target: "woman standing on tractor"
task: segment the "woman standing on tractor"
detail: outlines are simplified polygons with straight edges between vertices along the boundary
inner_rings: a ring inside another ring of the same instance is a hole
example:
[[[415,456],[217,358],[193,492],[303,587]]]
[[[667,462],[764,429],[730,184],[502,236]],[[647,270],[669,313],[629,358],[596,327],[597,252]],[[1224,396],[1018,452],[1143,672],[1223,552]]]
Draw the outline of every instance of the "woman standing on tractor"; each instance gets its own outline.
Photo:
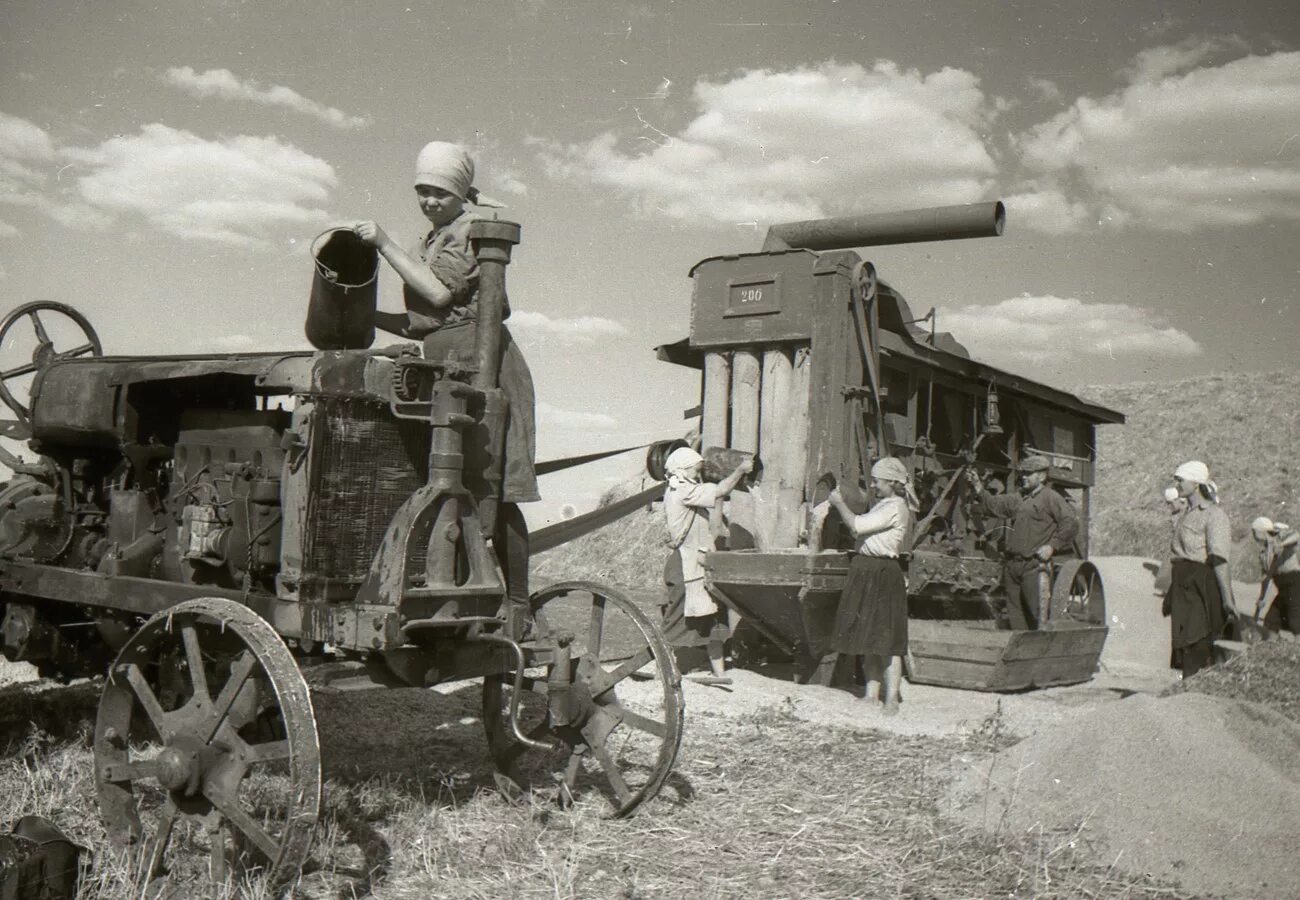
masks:
[[[362,221],[352,228],[359,238],[377,250],[403,281],[405,313],[376,312],[375,326],[403,337],[422,340],[425,359],[445,359],[452,355],[463,362],[474,360],[477,339],[479,270],[470,239],[470,227],[477,217],[466,209],[467,204],[486,206],[500,205],[481,197],[473,185],[475,165],[467,150],[457,144],[431,141],[417,156],[414,187],[420,211],[432,226],[409,253],[396,243],[375,221]],[[523,354],[502,324],[498,384],[508,402],[501,495],[494,540],[512,601],[527,603],[528,531],[518,504],[540,500],[535,471],[535,397],[532,377]],[[503,321],[510,314],[508,298],[502,312]]]

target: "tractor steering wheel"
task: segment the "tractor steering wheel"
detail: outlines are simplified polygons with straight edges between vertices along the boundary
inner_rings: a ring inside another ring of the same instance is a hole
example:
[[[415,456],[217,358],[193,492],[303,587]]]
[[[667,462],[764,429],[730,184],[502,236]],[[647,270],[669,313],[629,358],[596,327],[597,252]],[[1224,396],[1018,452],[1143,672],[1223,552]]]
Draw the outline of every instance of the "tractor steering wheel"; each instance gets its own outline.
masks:
[[[0,436],[21,439],[30,438],[30,397],[25,405],[11,392],[11,382],[24,376],[32,374],[55,362],[84,355],[103,356],[102,344],[96,332],[85,316],[71,306],[53,301],[38,301],[25,304],[14,309],[0,321],[0,350],[5,347],[15,325],[24,318],[30,318],[37,342],[31,353],[31,361],[0,372],[0,400],[17,416],[16,420],[0,421]],[[85,342],[64,351],[57,351],[38,313],[44,311],[54,313],[72,320],[86,338]]]

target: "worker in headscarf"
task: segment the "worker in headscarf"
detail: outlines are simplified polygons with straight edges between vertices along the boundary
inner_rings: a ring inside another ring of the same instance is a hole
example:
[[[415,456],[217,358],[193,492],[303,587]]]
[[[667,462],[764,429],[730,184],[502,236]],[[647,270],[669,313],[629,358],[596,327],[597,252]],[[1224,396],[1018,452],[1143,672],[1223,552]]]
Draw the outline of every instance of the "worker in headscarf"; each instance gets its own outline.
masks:
[[[473,185],[475,165],[467,150],[456,144],[437,141],[427,144],[416,157],[414,188],[420,210],[431,226],[409,252],[397,244],[375,221],[363,221],[352,228],[362,241],[374,247],[403,281],[404,313],[377,312],[375,321],[378,328],[423,342],[424,358],[472,363],[476,357],[479,270],[468,233],[477,217],[466,209],[469,204],[489,206],[500,205],[481,197]],[[493,540],[506,577],[509,596],[517,603],[527,603],[528,531],[518,504],[540,500],[535,470],[535,401],[533,381],[527,363],[505,325],[501,328],[498,384],[508,402],[500,503]],[[502,314],[503,320],[511,315],[507,299]]]
[[[839,600],[832,646],[835,652],[863,657],[866,680],[865,700],[883,703],[883,714],[893,716],[899,712],[902,660],[907,651],[908,631],[907,595],[900,557],[910,551],[910,538],[915,514],[919,511],[908,467],[895,457],[884,457],[871,467],[872,489],[878,500],[866,514],[856,515],[845,500],[837,484],[827,499],[859,542]]]
[[[1217,496],[1205,462],[1192,460],[1177,467],[1173,477],[1178,493],[1188,504],[1175,523],[1171,548],[1172,572],[1167,604],[1171,621],[1171,667],[1180,668],[1185,679],[1212,663],[1213,641],[1221,636],[1233,612],[1234,604],[1230,569],[1231,527],[1227,514],[1217,504]]]
[[[1285,631],[1293,635],[1300,635],[1300,554],[1297,549],[1300,544],[1300,533],[1285,524],[1260,516],[1251,523],[1252,535],[1260,549],[1261,581],[1260,592],[1256,605],[1255,620],[1274,633]],[[1277,589],[1266,613],[1264,608],[1270,583]]]
[[[725,641],[731,636],[727,616],[705,587],[703,555],[713,549],[709,528],[709,514],[716,503],[728,496],[754,467],[753,459],[745,459],[729,474],[716,484],[701,481],[704,459],[691,447],[680,447],[669,454],[664,464],[667,479],[664,506],[670,551],[664,573],[669,596],[664,612],[664,632],[671,643],[678,647],[706,646],[712,675],[721,679],[725,674]]]
[[[1006,594],[1008,619],[1012,631],[1037,629],[1040,597],[1040,571],[1056,557],[1072,554],[1079,526],[1077,517],[1069,502],[1049,484],[1051,462],[1043,455],[1031,454],[1023,458],[1017,467],[1020,491],[995,496],[985,490],[980,475],[972,468],[968,470],[968,478],[988,514],[1013,519],[1013,524],[1004,549],[1003,586]]]

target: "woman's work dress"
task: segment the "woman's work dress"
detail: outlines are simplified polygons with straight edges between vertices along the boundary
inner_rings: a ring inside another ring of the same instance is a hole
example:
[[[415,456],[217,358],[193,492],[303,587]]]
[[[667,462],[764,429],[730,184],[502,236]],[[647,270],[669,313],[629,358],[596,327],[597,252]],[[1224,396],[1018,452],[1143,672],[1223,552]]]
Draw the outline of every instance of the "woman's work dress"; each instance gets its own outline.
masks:
[[[718,499],[717,484],[694,482],[672,475],[665,493],[664,507],[671,551],[665,564],[664,579],[668,589],[668,602],[664,612],[664,631],[671,644],[678,647],[703,646],[712,641],[724,641],[730,637],[725,615],[705,588],[703,555],[713,547],[709,530],[709,513]]]
[[[1213,640],[1221,635],[1227,622],[1221,592],[1210,560],[1230,560],[1231,530],[1227,514],[1216,504],[1197,494],[1188,508],[1179,517],[1175,524],[1171,550],[1172,562],[1171,582],[1166,602],[1171,621],[1171,667],[1181,669],[1187,678],[1212,662]]]
[[[1295,530],[1287,530],[1280,534],[1270,536],[1261,551],[1261,567],[1265,577],[1271,578],[1276,589],[1276,595],[1264,619],[1265,627],[1273,631],[1287,630],[1293,634],[1300,634],[1300,555],[1297,551],[1300,537]]]
[[[908,633],[906,589],[899,559],[911,525],[911,514],[903,497],[883,498],[865,514],[855,517],[855,534],[865,534],[858,552],[853,558],[839,604],[832,647],[836,652],[855,655],[902,656],[906,654]]]
[[[432,307],[408,286],[404,287],[409,326],[406,335],[424,341],[425,359],[454,358],[462,362],[472,362],[476,352],[478,310],[477,301],[479,271],[469,238],[470,226],[476,217],[463,213],[453,221],[428,233],[413,253],[452,294],[451,304],[441,308]],[[498,383],[508,402],[508,418],[505,437],[504,468],[501,500],[505,503],[533,502],[540,499],[534,467],[535,453],[534,386],[526,360],[503,324]],[[503,311],[503,320],[510,314],[508,300]]]

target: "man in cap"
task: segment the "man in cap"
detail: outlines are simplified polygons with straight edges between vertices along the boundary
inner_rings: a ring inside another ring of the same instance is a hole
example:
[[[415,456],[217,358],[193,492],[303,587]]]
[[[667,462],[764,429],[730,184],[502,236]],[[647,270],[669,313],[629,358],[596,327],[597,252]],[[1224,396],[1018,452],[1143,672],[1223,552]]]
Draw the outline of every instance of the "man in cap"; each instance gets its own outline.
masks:
[[[985,510],[992,516],[1011,519],[1012,524],[1004,552],[1003,586],[1007,596],[1008,616],[1012,630],[1030,630],[1038,627],[1039,585],[1039,570],[1057,555],[1072,553],[1078,529],[1077,516],[1068,501],[1048,485],[1051,463],[1044,455],[1032,454],[1022,459],[1018,467],[1020,492],[994,495],[986,491],[978,473],[971,469],[968,476]]]

